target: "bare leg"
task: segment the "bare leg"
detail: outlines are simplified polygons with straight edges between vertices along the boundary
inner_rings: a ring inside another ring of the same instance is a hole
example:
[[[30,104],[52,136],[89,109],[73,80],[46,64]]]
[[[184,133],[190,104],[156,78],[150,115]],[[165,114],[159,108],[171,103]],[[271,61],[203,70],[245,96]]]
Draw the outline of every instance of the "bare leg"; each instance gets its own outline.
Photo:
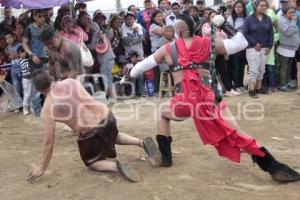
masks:
[[[121,145],[132,145],[141,146],[142,143],[141,142],[142,140],[137,138],[124,133],[120,133],[122,132],[118,133],[116,140],[116,144]]]
[[[186,119],[187,118],[178,118],[173,115],[171,111],[170,104],[168,103],[161,107],[160,114],[158,121],[158,132],[160,135],[169,136],[170,136],[170,120],[178,121],[182,121]]]
[[[252,92],[255,88],[255,83],[257,83],[253,80],[249,80],[249,84],[248,84],[250,92],[251,90]]]
[[[259,90],[261,89],[262,85],[262,80],[257,80],[256,83],[256,89]]]
[[[105,172],[118,172],[116,163],[115,161],[107,160],[100,160],[102,161],[98,161],[94,163],[89,166],[90,168],[96,171]]]
[[[108,94],[111,99],[116,99],[117,96],[115,91],[113,87],[109,88],[108,89]]]
[[[226,107],[226,108],[222,110],[222,115],[227,124],[231,127],[237,130],[241,129],[240,128],[235,118],[228,107]]]
[[[235,128],[233,129],[239,130],[240,128],[235,118],[228,107],[226,107],[226,108],[222,110],[222,115],[226,123],[232,128]],[[242,150],[243,153],[247,151]],[[238,132],[241,134],[242,134],[242,132]]]

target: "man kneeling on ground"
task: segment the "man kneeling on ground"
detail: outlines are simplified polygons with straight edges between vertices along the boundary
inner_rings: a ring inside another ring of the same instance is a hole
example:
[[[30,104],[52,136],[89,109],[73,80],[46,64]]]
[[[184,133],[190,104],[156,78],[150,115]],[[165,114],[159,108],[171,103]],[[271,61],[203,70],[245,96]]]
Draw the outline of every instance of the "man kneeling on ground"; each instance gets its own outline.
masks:
[[[142,146],[147,154],[152,165],[156,166],[160,165],[160,156],[153,140],[149,137],[143,140],[128,135],[124,133],[119,133],[117,127],[116,120],[113,114],[111,113],[106,105],[93,99],[86,91],[79,81],[71,79],[66,79],[57,83],[52,83],[49,74],[41,70],[36,70],[33,74],[33,83],[38,91],[47,96],[41,114],[42,121],[45,131],[45,135],[42,159],[40,166],[34,168],[28,177],[27,182],[31,183],[37,178],[43,175],[46,170],[51,159],[54,144],[55,128],[55,123],[60,122],[65,124],[70,127],[73,131],[79,134],[77,141],[81,158],[87,167],[97,171],[105,171],[118,172],[133,182],[139,181],[140,177],[130,165],[106,158],[116,158],[115,144]]]

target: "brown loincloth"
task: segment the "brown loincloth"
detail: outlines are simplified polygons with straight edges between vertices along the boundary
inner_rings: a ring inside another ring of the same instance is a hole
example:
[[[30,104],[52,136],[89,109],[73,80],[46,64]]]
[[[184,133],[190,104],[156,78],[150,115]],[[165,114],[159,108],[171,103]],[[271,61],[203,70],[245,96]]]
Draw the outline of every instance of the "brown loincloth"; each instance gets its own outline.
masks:
[[[118,132],[116,120],[113,114],[111,113],[107,116],[107,120],[103,120],[99,125],[99,127],[97,127],[84,134],[80,134],[77,140],[80,154],[81,157],[86,166],[88,166],[99,160],[104,160],[107,158],[116,158],[115,142]]]

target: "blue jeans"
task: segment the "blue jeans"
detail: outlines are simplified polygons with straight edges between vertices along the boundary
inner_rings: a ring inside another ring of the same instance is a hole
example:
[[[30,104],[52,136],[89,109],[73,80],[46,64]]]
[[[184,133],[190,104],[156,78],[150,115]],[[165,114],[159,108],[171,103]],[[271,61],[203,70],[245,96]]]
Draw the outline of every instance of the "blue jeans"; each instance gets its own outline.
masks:
[[[277,75],[276,70],[274,65],[268,65],[268,64],[265,66],[266,68],[263,80],[263,87],[267,88],[268,87],[272,87],[272,88],[276,87],[276,85]]]
[[[30,104],[33,113],[37,116],[39,116],[42,109],[42,104],[41,93],[36,90],[34,86],[32,86],[32,90],[30,100],[30,102],[31,106]],[[35,65],[35,69],[39,69],[38,68],[42,69],[47,72],[48,70],[48,65],[46,62],[45,64],[37,65]]]
[[[112,72],[112,68],[115,63],[114,59],[110,59],[112,60],[108,60],[101,64],[100,70],[101,74],[105,77],[104,79],[105,89],[107,90],[108,88],[112,88],[113,86]]]
[[[144,91],[144,79],[143,75],[136,77],[134,82],[135,84],[135,92],[137,96],[142,96]]]
[[[12,69],[11,71],[11,75],[12,81],[13,84],[16,89],[16,90],[21,97],[22,95],[22,81],[21,70],[16,69]]]
[[[40,93],[36,90],[34,86],[32,87],[32,91],[30,99],[31,102],[30,102],[32,110],[35,115],[39,116],[42,109],[41,100],[41,93]]]

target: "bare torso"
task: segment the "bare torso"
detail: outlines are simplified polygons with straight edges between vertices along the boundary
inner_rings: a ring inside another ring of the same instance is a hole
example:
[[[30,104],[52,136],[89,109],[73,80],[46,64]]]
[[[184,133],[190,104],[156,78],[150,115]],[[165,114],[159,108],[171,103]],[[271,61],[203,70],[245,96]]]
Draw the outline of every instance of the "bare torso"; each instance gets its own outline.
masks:
[[[43,108],[42,112],[42,116],[46,116],[47,119],[51,119],[56,122],[60,122],[64,123],[70,127],[74,132],[78,132],[85,133],[93,128],[103,120],[107,117],[109,111],[106,105],[96,100],[86,92],[85,88],[77,81],[72,79],[67,79],[52,85],[50,90],[46,98]]]

